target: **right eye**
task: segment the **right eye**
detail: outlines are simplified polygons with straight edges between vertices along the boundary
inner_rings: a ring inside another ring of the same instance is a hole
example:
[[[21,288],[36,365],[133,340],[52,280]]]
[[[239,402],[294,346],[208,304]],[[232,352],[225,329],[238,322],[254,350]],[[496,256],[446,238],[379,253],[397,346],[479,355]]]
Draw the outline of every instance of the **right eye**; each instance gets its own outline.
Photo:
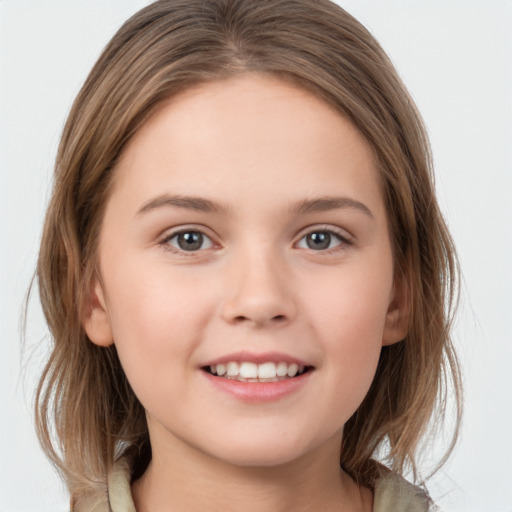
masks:
[[[175,250],[187,252],[195,252],[211,248],[213,246],[213,242],[208,236],[201,232],[196,230],[184,230],[172,234],[163,240],[162,244],[170,246]]]
[[[297,246],[303,248],[307,248],[316,251],[324,251],[339,246],[344,242],[339,235],[331,231],[325,230],[320,230],[316,231],[313,231],[304,236],[299,242]]]

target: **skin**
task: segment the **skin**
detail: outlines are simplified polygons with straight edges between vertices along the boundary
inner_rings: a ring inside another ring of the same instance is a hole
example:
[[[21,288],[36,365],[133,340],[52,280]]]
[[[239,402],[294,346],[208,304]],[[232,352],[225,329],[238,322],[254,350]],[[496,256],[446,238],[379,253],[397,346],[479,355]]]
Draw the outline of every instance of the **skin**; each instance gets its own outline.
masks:
[[[359,406],[372,382],[382,345],[400,341],[406,334],[406,297],[393,274],[393,258],[383,197],[371,148],[350,122],[324,102],[297,86],[266,76],[247,74],[189,89],[169,101],[134,135],[117,166],[113,191],[108,201],[100,235],[98,277],[91,294],[91,311],[84,326],[92,342],[105,346],[115,342],[124,370],[147,415],[154,458],[145,474],[132,486],[137,511],[193,511],[214,508],[228,511],[283,510],[371,511],[372,493],[356,484],[338,467],[343,425]],[[313,368],[304,385],[280,399],[255,403],[241,400],[212,386],[201,367],[209,361],[243,350],[255,354],[278,351],[304,361]],[[180,248],[177,231],[203,232],[203,246],[191,252]],[[201,211],[196,203],[169,204],[161,201],[164,194],[177,198],[193,196],[216,204],[216,211]],[[310,248],[307,234],[320,233],[331,237],[329,249]],[[344,198],[335,205],[297,209],[297,205],[329,197]]]

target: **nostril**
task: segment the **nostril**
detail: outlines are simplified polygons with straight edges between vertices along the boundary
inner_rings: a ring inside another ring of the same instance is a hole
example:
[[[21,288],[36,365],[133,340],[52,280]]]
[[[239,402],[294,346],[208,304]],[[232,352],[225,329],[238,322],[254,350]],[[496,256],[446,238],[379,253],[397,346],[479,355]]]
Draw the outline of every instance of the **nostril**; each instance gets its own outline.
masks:
[[[238,315],[231,320],[235,323],[241,323],[252,320],[256,322],[257,323],[265,323],[268,322],[262,319],[252,319],[251,317],[243,315]],[[270,322],[282,322],[286,320],[287,316],[282,314],[281,314],[270,317]]]

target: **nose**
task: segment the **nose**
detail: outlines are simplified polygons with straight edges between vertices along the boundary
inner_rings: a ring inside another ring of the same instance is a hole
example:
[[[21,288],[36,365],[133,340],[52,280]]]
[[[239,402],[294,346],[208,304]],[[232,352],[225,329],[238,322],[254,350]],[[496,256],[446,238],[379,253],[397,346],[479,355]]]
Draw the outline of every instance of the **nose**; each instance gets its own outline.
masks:
[[[240,255],[231,267],[225,287],[225,294],[226,298],[223,304],[222,313],[224,320],[231,324],[244,324],[256,327],[286,325],[293,319],[296,313],[296,305],[293,292],[293,282],[284,262],[274,253],[270,251],[266,254],[260,250],[257,254],[249,255]]]

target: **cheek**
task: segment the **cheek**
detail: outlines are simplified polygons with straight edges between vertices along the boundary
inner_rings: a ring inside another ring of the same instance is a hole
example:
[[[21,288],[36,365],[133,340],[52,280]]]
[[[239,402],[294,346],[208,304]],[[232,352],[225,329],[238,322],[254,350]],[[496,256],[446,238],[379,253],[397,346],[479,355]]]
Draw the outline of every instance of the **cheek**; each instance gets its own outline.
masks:
[[[308,302],[310,323],[322,345],[326,357],[324,364],[329,367],[333,392],[337,399],[342,399],[338,403],[350,404],[349,409],[355,410],[366,394],[374,377],[381,350],[384,330],[392,286],[391,281],[391,273],[367,267],[362,271],[353,270],[346,273],[340,272],[337,278],[325,282],[323,286],[319,286]]]
[[[194,349],[201,341],[200,336],[208,317],[208,296],[199,291],[190,278],[181,276],[157,265],[146,264],[142,265],[124,258],[122,264],[104,271],[110,277],[106,285],[108,305],[114,340],[123,367],[134,389],[154,384],[160,374],[167,375],[183,372]],[[148,379],[148,375],[154,376]]]
[[[331,339],[339,338],[343,339],[348,336],[356,343],[365,340],[369,341],[377,338],[380,344],[392,291],[392,272],[386,268],[373,268],[368,265],[359,269],[352,267],[322,276],[317,276],[316,285],[308,295],[308,300],[305,309],[309,309],[312,318],[316,318],[318,324]]]
[[[174,330],[181,328],[185,325],[193,325],[201,320],[198,313],[204,308],[198,307],[204,295],[199,291],[200,281],[185,272],[179,272],[162,262],[148,261],[142,258],[134,258],[130,259],[126,258],[112,259],[120,263],[104,273],[110,277],[107,286],[109,307],[114,330],[137,338],[136,333],[142,335],[141,341],[150,334],[150,340],[159,332],[164,336],[168,336]]]

